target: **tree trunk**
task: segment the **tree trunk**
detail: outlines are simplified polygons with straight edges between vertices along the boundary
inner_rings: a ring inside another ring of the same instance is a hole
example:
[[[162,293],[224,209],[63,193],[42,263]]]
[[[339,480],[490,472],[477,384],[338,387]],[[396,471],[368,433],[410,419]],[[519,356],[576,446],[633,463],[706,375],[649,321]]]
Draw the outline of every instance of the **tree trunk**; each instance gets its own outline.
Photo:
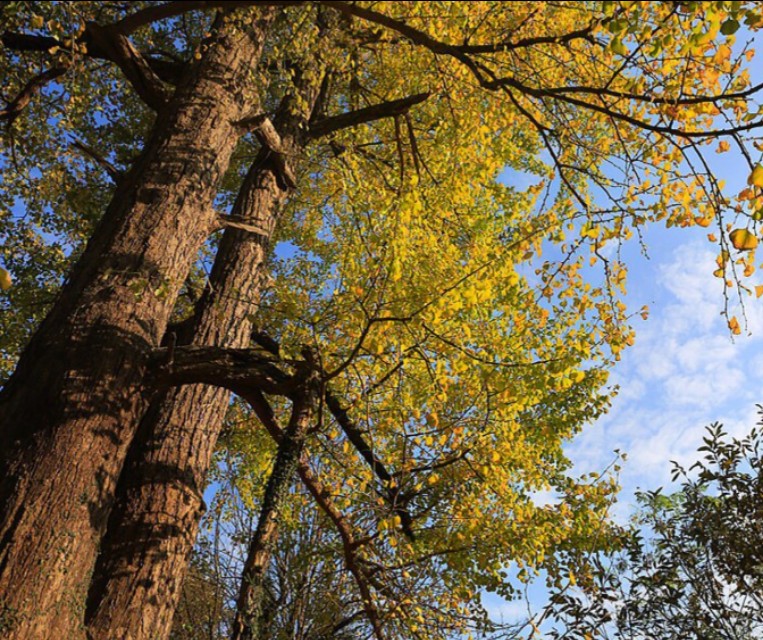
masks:
[[[168,637],[203,509],[202,495],[211,458],[231,396],[224,388],[189,384],[155,399],[143,420],[119,482],[116,501],[102,545],[89,595],[86,619],[89,632],[94,639],[159,640]],[[281,175],[280,164],[271,149],[263,147],[243,183],[229,218],[258,231],[227,229],[219,246],[210,279],[210,287],[198,304],[192,327],[192,342],[196,345],[240,347],[249,346],[253,316],[258,308],[265,262],[280,208],[290,191]],[[310,114],[294,115],[285,103],[275,123],[281,134],[278,146],[283,157],[297,159],[303,150],[305,126]],[[304,104],[309,111],[316,102],[320,80],[319,76],[303,89]]]
[[[127,449],[147,405],[142,380],[147,357],[163,335],[175,298],[215,220],[211,205],[240,134],[235,124],[258,105],[249,70],[257,63],[273,10],[262,8],[255,23],[244,32],[226,24],[209,43],[203,59],[188,72],[168,107],[160,114],[144,153],[119,188],[58,300],[21,357],[16,371],[0,395],[0,628],[5,639],[83,638],[84,603],[89,579]]]
[[[208,385],[186,385],[156,398],[144,418],[120,480],[115,504],[102,545],[88,599],[87,626],[93,638],[153,640],[169,636],[174,612],[203,509],[202,495],[211,458],[230,398],[229,390]],[[261,229],[263,235],[228,228],[220,244],[210,280],[210,286],[197,307],[193,329],[193,344],[238,347],[248,346],[252,329],[251,315],[257,311],[264,263],[279,207],[287,193],[280,186],[265,149],[247,175],[233,212],[235,217]]]
[[[318,396],[318,378],[314,375],[309,377],[294,401],[290,420],[279,441],[278,452],[265,491],[256,531],[250,543],[243,571],[231,636],[231,640],[260,640],[262,621],[265,602],[265,575],[278,534],[279,514],[288,495],[289,487],[296,478],[305,439],[311,422]]]

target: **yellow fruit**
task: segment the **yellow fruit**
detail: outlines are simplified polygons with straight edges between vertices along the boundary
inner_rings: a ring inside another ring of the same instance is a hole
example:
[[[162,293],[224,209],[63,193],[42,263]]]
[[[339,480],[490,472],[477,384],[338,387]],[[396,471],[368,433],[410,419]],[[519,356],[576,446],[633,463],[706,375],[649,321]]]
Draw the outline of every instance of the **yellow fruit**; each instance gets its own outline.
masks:
[[[10,274],[5,268],[0,268],[0,290],[7,291],[12,285],[12,279]]]
[[[733,247],[738,250],[743,251],[755,249],[758,244],[758,238],[753,233],[746,229],[736,229],[730,233],[729,237]]]

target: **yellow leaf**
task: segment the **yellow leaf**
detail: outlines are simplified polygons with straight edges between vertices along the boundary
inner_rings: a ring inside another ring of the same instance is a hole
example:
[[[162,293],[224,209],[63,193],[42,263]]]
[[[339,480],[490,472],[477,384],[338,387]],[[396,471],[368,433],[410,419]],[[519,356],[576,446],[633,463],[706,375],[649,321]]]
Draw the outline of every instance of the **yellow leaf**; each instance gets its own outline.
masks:
[[[754,168],[748,180],[748,184],[750,184],[759,187],[763,187],[763,165],[759,164]]]
[[[5,268],[0,268],[0,290],[6,291],[10,289],[12,285],[12,279],[10,274]]]
[[[741,329],[738,321],[735,315],[728,322],[728,326],[731,331],[733,335],[737,335],[741,334]]]
[[[730,233],[729,237],[733,247],[738,250],[743,251],[751,250],[756,248],[758,244],[758,239],[755,234],[746,229],[736,229]]]
[[[760,298],[763,294],[763,285],[757,285],[759,286],[755,286],[755,292],[756,298]]]
[[[610,49],[615,53],[620,55],[624,57],[628,55],[629,51],[620,38],[614,38],[610,43]]]

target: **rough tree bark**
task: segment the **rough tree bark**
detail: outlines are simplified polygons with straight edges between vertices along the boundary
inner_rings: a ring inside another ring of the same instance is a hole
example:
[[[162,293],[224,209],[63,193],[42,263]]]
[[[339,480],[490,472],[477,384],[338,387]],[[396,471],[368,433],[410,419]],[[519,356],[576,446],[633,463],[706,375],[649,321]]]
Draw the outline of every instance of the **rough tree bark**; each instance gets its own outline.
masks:
[[[84,606],[88,582],[127,450],[147,403],[142,381],[148,355],[161,339],[179,289],[215,221],[211,205],[240,134],[236,123],[258,106],[250,72],[258,59],[274,9],[261,8],[252,24],[244,31],[228,23],[209,40],[204,58],[187,73],[170,102],[160,112],[145,151],[118,188],[100,224],[55,305],[21,357],[16,371],[0,395],[0,627],[5,639],[82,638]]]
[[[86,619],[89,632],[94,639],[155,640],[168,637],[203,508],[202,496],[211,458],[230,399],[230,391],[216,386],[188,385],[171,391],[155,399],[143,420],[119,481],[117,495],[89,591]],[[280,208],[290,192],[295,163],[306,143],[307,124],[319,95],[322,74],[314,74],[309,82],[297,82],[304,114],[291,107],[292,98],[285,99],[269,135],[259,132],[263,146],[244,180],[229,219],[249,229],[227,228],[217,252],[208,288],[197,304],[188,341],[194,344],[233,347],[249,346],[253,316],[258,308],[265,263]]]
[[[155,399],[134,440],[117,491],[117,501],[111,515],[89,593],[86,619],[93,638],[120,638],[134,640],[159,640],[168,637],[203,508],[202,495],[204,483],[230,393],[217,387],[192,386],[178,389]],[[287,175],[295,172],[299,157],[308,141],[340,129],[403,113],[427,99],[429,94],[418,94],[331,117],[314,120],[321,74],[313,73],[308,81],[296,80],[302,95],[299,103],[312,112],[312,116],[295,114],[286,100],[275,120],[276,140],[260,131],[263,148],[244,181],[229,219],[246,228],[242,231],[234,227],[227,230],[218,249],[210,279],[210,287],[197,306],[188,341],[198,345],[233,347],[247,346],[252,327],[252,315],[259,303],[261,270],[266,259],[269,241],[277,222],[278,210],[290,192]],[[267,144],[280,148],[280,157]]]
[[[315,410],[320,390],[320,378],[316,368],[307,368],[294,398],[289,423],[282,433],[272,471],[267,483],[255,533],[250,543],[242,575],[231,636],[231,640],[260,640],[262,619],[265,602],[265,575],[278,537],[279,514],[288,495],[289,486],[297,479],[297,473],[304,444]]]
[[[188,385],[173,390],[154,401],[144,418],[120,480],[116,501],[102,545],[88,598],[87,627],[94,638],[154,639],[169,636],[172,618],[203,508],[202,495],[211,458],[230,398],[229,390],[208,385]],[[237,218],[262,230],[262,235],[232,228],[226,231],[219,247],[208,288],[197,306],[192,334],[194,344],[237,347],[248,346],[252,329],[251,317],[259,301],[264,264],[278,209],[287,192],[279,182],[272,163],[268,158],[268,150],[263,150],[247,175],[234,212]]]

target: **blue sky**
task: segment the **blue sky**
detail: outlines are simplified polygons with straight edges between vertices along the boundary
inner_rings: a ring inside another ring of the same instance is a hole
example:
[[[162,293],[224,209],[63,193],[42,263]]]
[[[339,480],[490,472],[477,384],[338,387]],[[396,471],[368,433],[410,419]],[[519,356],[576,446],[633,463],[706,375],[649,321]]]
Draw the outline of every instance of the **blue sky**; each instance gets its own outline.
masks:
[[[763,368],[763,299],[747,298],[745,305],[749,325],[742,335],[732,337],[723,316],[723,294],[720,280],[712,276],[716,254],[704,233],[688,233],[684,230],[651,231],[655,247],[650,260],[637,259],[632,263],[629,302],[633,309],[647,303],[650,308],[649,320],[637,322],[636,344],[625,352],[612,374],[611,382],[620,388],[609,413],[588,428],[570,444],[568,451],[581,471],[604,468],[612,459],[614,448],[629,454],[620,476],[623,488],[616,514],[622,518],[630,512],[635,488],[654,489],[669,483],[671,459],[686,464],[695,460],[706,425],[721,421],[730,433],[741,435],[756,423],[756,402],[763,402],[760,392],[760,372]]]
[[[763,371],[763,299],[748,298],[745,304],[749,327],[739,336],[732,337],[723,315],[722,281],[712,276],[716,253],[705,237],[710,229],[693,230],[653,228],[647,234],[651,257],[631,256],[628,303],[634,310],[647,303],[651,312],[647,321],[636,320],[636,344],[624,352],[609,381],[620,388],[609,413],[587,428],[569,444],[568,451],[579,473],[603,469],[613,461],[615,448],[628,454],[620,475],[622,490],[611,514],[624,523],[635,509],[634,492],[639,489],[669,488],[672,459],[687,466],[697,459],[707,424],[721,421],[732,436],[744,436],[758,420],[756,403],[763,403],[760,378]],[[482,600],[494,618],[512,621],[526,620],[529,609],[536,613],[546,604],[542,584],[529,588],[529,604],[523,600],[508,602],[487,593]],[[756,284],[763,284],[763,270],[754,280]]]
[[[623,523],[635,512],[635,491],[678,488],[671,481],[672,460],[688,468],[698,457],[706,426],[719,421],[731,436],[742,437],[760,420],[757,404],[763,404],[763,297],[745,296],[744,313],[747,319],[739,336],[732,336],[725,317],[722,281],[712,275],[718,248],[706,238],[715,228],[668,229],[654,224],[644,231],[648,257],[643,256],[635,242],[625,248],[622,255],[628,266],[628,294],[625,299],[632,314],[647,304],[650,311],[647,321],[635,317],[636,343],[625,351],[610,375],[610,384],[620,388],[608,413],[586,428],[566,448],[578,474],[604,470],[615,459],[615,449],[628,454],[620,473],[621,492],[611,514]],[[525,620],[530,611],[537,613],[545,603],[543,586],[535,585],[528,591],[529,603],[522,600],[508,602],[487,593],[482,599],[492,617],[509,622]],[[707,157],[717,178],[725,180],[727,193],[733,195],[745,186],[750,167],[733,151],[718,156],[708,149]],[[753,84],[763,76],[763,55],[756,57],[751,66]],[[763,285],[763,261],[759,250],[758,271],[749,279],[748,286]],[[742,323],[742,311],[731,296],[730,316],[736,314]]]

